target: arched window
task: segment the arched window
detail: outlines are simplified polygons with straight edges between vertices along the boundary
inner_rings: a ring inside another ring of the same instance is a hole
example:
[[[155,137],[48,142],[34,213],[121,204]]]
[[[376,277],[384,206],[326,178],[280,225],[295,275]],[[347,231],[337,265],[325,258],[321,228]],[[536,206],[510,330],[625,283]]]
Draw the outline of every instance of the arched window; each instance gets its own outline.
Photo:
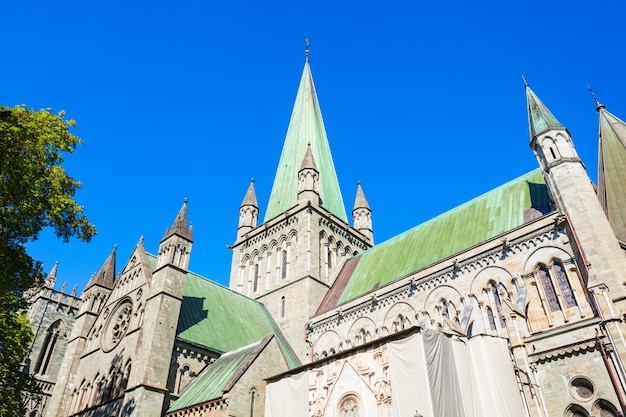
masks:
[[[283,250],[282,253],[282,258],[281,275],[281,279],[283,279],[283,280],[287,278],[287,254],[286,250]]]
[[[58,320],[49,327],[46,334],[35,369],[35,374],[39,374],[43,375],[48,372],[51,359],[55,353],[59,340],[63,337],[64,327],[62,322]]]
[[[250,417],[254,417],[255,398],[257,394],[256,395],[256,391],[253,387],[250,392]]]
[[[492,309],[489,307],[487,307],[487,315],[491,330],[496,330],[496,325],[495,320]]]
[[[448,305],[447,301],[444,299],[442,299],[441,302],[441,313],[443,317],[450,319]]]
[[[349,394],[342,399],[339,404],[338,409],[338,417],[359,417],[359,408],[360,402],[358,397],[353,394]]]
[[[564,300],[567,307],[577,306],[576,301],[568,278],[564,268],[562,264],[557,262],[553,266],[559,287]]]
[[[553,312],[561,310],[560,306],[557,299],[555,289],[549,272],[545,266],[540,266],[539,271],[540,280],[542,284],[544,290],[546,294],[546,298],[549,305],[551,311]]]
[[[497,284],[493,283],[491,288],[498,315],[500,321],[501,327],[505,328],[505,322],[502,313],[501,300]]]
[[[255,294],[258,290],[259,272],[259,268],[258,264],[255,264],[254,267],[254,272],[253,287],[253,291]]]
[[[286,300],[285,296],[282,296],[281,299],[281,317],[283,317],[285,316]]]

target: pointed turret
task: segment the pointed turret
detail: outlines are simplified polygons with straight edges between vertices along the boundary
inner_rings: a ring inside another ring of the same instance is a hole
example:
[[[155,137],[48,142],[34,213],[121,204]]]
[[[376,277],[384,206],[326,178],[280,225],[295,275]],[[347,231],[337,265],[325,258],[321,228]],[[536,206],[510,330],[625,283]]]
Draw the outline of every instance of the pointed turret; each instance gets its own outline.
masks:
[[[114,282],[116,274],[116,253],[117,245],[115,245],[112,251],[107,258],[99,271],[90,278],[90,280],[85,288],[85,291],[94,286],[99,286],[106,289],[111,290],[114,286]]]
[[[56,261],[53,267],[46,277],[45,286],[53,289],[56,282],[57,276],[58,261]]]
[[[621,299],[626,297],[626,260],[613,231],[606,217],[582,162],[577,154],[569,132],[563,127],[530,89],[526,83],[526,94],[528,102],[530,141],[530,146],[542,168],[546,183],[558,211],[566,216],[582,258],[586,261],[581,270],[585,275],[583,279],[588,288],[608,288],[613,299]]]
[[[527,83],[525,83],[528,109],[528,115],[531,140],[541,134],[549,130],[560,129],[565,129],[561,123],[556,118],[535,94]]]
[[[259,212],[254,185],[254,179],[251,179],[250,184],[248,188],[243,201],[240,207],[240,213],[238,229],[238,239],[257,226],[258,214]]]
[[[308,144],[298,175],[299,184],[298,193],[298,201],[305,203],[310,202],[311,204],[318,205],[320,201],[318,189],[319,177],[319,173],[311,149],[310,144]]]
[[[626,168],[626,123],[607,111],[603,105],[598,103],[597,109],[599,113],[598,186],[598,193],[600,202],[617,237],[621,242],[626,243]]]
[[[187,269],[189,262],[189,256],[193,242],[192,237],[192,229],[191,225],[188,226],[186,209],[188,200],[185,198],[182,206],[171,227],[167,229],[160,243],[156,270],[166,265],[172,265],[182,269]]]
[[[188,199],[185,197],[183,204],[176,217],[173,223],[172,227],[167,229],[162,239],[162,241],[175,234],[176,234],[192,242],[192,230],[190,225],[188,228],[187,215],[187,203]]]
[[[569,133],[566,128],[562,125],[535,94],[531,89],[529,85],[525,81],[530,138],[530,145],[534,152],[536,157],[542,168],[546,173],[555,166],[565,162],[578,162],[582,167],[582,162],[577,154]]]
[[[372,245],[374,243],[373,236],[373,231],[371,214],[371,210],[361,186],[360,180],[358,183],[356,196],[354,206],[352,213],[353,217],[353,223],[354,227],[366,236]]]
[[[311,153],[316,163],[319,174],[319,184],[318,191],[320,198],[320,204],[339,218],[347,222],[347,217],[321,113],[310,69],[308,58],[305,64],[282,151],[264,221],[269,220],[297,204],[299,187],[298,171],[307,151],[307,144],[310,144]]]

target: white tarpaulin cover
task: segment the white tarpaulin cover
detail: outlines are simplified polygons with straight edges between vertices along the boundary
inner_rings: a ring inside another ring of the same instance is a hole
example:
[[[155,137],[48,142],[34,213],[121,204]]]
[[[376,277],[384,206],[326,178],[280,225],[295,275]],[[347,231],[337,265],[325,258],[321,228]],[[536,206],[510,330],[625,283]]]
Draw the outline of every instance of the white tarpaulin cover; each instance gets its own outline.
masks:
[[[420,332],[386,344],[390,378],[392,417],[411,417],[418,413],[426,417],[480,417],[487,416],[510,417],[524,417],[524,410],[507,345],[506,340],[487,336],[476,336],[470,339],[454,338],[430,329],[425,329]],[[309,372],[305,371],[268,384],[265,411],[265,417],[309,417]],[[333,397],[341,398],[343,391],[361,392],[358,386],[342,386],[340,392],[334,393]]]
[[[523,417],[523,407],[505,340],[486,336],[478,336],[468,340],[455,340],[435,330],[424,329],[422,332],[388,344],[388,352],[392,397],[392,417],[414,416],[417,411],[425,417],[478,417],[488,415],[503,417]]]
[[[267,385],[266,392],[265,417],[293,417],[300,416],[304,417],[309,415],[308,394],[308,372],[306,371],[288,377]]]

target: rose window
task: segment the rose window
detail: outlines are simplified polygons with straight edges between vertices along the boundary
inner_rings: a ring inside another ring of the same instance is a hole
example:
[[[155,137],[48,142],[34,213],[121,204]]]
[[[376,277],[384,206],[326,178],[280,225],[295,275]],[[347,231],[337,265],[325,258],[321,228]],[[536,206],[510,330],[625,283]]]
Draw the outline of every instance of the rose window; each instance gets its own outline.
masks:
[[[130,300],[126,299],[118,304],[110,315],[106,327],[105,336],[102,340],[102,349],[105,351],[109,351],[115,348],[125,336],[129,328],[131,317],[132,319],[132,304]]]

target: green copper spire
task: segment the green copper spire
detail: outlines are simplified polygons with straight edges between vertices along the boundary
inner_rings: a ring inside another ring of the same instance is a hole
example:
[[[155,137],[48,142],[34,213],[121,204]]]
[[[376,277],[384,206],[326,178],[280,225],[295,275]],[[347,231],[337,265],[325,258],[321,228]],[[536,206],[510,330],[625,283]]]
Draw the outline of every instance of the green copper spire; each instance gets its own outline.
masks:
[[[531,89],[527,83],[525,83],[528,108],[530,135],[531,140],[533,139],[542,133],[552,129],[565,129],[561,124],[541,101]]]
[[[599,125],[599,134],[598,193],[601,204],[616,235],[619,240],[626,243],[626,123],[607,111],[599,102],[597,108],[600,116]]]
[[[298,190],[298,172],[304,159],[308,144],[310,144],[311,151],[319,173],[319,193],[322,206],[347,223],[347,217],[320,109],[307,57],[291,117],[265,216],[265,222],[297,204]]]

